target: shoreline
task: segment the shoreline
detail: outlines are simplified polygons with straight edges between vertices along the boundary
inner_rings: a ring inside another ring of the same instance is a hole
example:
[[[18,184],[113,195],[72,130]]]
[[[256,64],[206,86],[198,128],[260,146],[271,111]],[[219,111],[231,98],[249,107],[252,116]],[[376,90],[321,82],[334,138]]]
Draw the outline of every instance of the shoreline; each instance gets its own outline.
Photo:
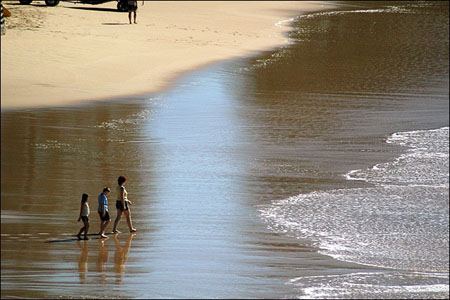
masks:
[[[2,79],[1,110],[73,105],[87,102],[159,92],[171,85],[180,75],[218,62],[249,55],[279,47],[286,43],[286,33],[291,29],[290,24],[295,16],[311,12],[334,8],[336,3],[283,1],[255,2],[248,1],[240,2],[177,2],[176,6],[167,1],[139,3],[137,25],[128,25],[127,13],[120,13],[115,10],[115,2],[98,5],[87,5],[62,2],[57,7],[48,7],[40,5],[18,5],[13,1],[3,1],[12,14],[7,20],[7,34],[3,36],[1,49]],[[65,20],[61,25],[61,15]]]

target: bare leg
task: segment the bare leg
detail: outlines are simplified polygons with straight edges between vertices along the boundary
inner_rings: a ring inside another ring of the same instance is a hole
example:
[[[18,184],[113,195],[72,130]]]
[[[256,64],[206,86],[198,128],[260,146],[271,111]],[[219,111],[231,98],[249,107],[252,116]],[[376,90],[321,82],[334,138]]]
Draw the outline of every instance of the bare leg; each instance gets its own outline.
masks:
[[[128,16],[129,20],[129,24],[132,24],[131,17],[131,11],[129,11]]]
[[[117,210],[117,216],[114,223],[113,229],[113,233],[116,233],[117,231],[117,227],[122,215],[122,211],[121,210]]]
[[[130,232],[135,232],[136,230],[134,227],[133,229],[131,217],[131,212],[129,209],[128,211],[124,211],[125,217],[126,215],[127,224],[129,228]]]
[[[136,19],[137,15],[136,11],[134,11],[134,23],[137,24]]]
[[[102,229],[104,225],[104,222],[106,222],[101,220],[100,224],[100,228],[99,235],[103,234],[102,233]]]
[[[84,232],[84,239],[86,240],[89,238],[87,237],[89,226],[89,222],[85,222],[84,225],[85,223]]]
[[[81,239],[81,235],[84,230],[85,230],[85,226],[83,226],[80,230],[78,234],[77,235],[78,238]]]
[[[107,237],[104,233],[106,229],[110,222],[109,219],[108,221],[104,221],[104,223],[101,230],[101,234],[100,234],[102,238],[106,238]]]

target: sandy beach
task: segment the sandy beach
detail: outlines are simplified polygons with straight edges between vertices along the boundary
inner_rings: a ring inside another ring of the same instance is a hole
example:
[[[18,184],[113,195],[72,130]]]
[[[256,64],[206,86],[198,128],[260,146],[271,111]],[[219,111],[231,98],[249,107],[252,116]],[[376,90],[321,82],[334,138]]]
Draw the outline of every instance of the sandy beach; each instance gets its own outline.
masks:
[[[1,109],[68,105],[88,100],[101,99],[155,92],[167,86],[178,74],[215,62],[249,54],[279,46],[287,42],[285,31],[289,29],[289,22],[281,22],[301,13],[328,8],[334,4],[325,2],[245,1],[178,2],[164,1],[139,2],[138,24],[129,25],[127,13],[117,12],[115,1],[98,5],[78,4],[63,1],[57,7],[48,7],[41,1],[35,1],[30,5],[20,5],[15,1],[2,1],[12,14],[7,20],[7,34],[2,36],[1,59]]]
[[[5,1],[14,16],[8,19],[8,31],[2,38],[2,92],[10,96],[1,111],[1,299],[55,298],[124,299],[449,299],[449,179],[449,67],[449,2],[338,2],[332,10],[309,13],[279,27],[274,24],[302,11],[308,2],[148,2],[141,6],[137,25],[128,25],[127,14],[115,12],[115,1],[100,7],[63,2],[57,7],[47,7],[40,1],[28,7]],[[108,197],[111,220],[120,215],[115,206],[118,175],[126,175],[133,225],[139,232],[130,234],[124,216],[119,224],[119,234],[111,234],[113,224],[108,225],[106,239],[99,236],[98,194],[107,186],[114,190]],[[89,194],[89,240],[78,240],[81,194]],[[287,28],[290,43],[280,48],[285,42]]]

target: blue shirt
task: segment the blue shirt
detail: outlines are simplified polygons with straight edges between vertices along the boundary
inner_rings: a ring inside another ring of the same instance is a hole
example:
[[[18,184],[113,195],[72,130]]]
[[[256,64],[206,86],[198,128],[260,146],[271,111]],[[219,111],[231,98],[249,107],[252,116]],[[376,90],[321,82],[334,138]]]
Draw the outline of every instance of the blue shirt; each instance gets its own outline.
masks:
[[[105,211],[108,211],[108,202],[107,198],[105,194],[101,193],[98,197],[98,212],[103,213],[103,204],[105,208]]]

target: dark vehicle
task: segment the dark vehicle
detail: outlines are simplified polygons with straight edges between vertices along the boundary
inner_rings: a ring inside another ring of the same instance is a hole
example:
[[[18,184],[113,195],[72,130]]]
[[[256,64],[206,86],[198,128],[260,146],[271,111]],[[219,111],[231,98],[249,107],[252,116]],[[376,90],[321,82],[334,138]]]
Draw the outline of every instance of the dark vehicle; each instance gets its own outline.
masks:
[[[46,5],[49,6],[55,6],[59,4],[60,0],[45,0]],[[20,3],[26,5],[31,3],[33,1],[31,0],[19,0]]]
[[[114,1],[112,0],[76,0],[72,1],[68,1],[68,2],[79,3],[87,4],[91,4],[95,5],[96,4],[101,4],[107,2]],[[127,0],[117,0],[118,4],[117,5],[117,9],[122,12],[128,11],[128,9]],[[45,0],[46,5],[49,6],[55,6],[59,4],[60,0]],[[26,5],[31,4],[32,0],[19,0],[20,3]]]

